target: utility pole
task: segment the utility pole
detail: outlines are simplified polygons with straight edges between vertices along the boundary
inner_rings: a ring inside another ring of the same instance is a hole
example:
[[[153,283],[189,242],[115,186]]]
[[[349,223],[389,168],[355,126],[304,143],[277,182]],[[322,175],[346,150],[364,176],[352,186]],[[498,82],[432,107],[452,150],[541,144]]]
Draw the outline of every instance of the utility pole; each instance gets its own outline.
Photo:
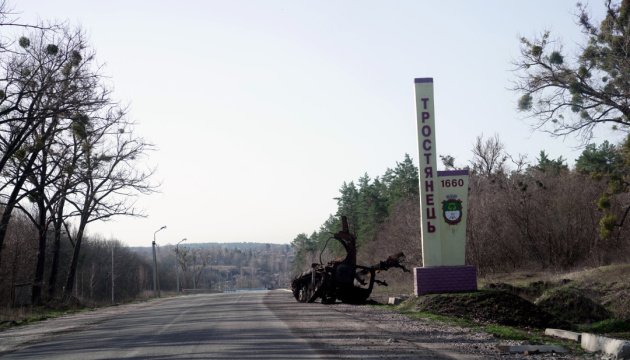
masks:
[[[197,283],[196,276],[196,262],[195,253],[200,251],[202,249],[197,249],[193,251],[193,286],[195,291],[196,289],[196,281]]]
[[[158,232],[166,228],[166,226],[162,226],[161,228],[154,232],[154,238],[152,243],[153,259],[153,287],[154,297],[157,297],[157,271],[156,252],[156,248],[155,250],[156,244],[156,240],[155,240],[157,232]]]
[[[112,254],[111,267],[112,280],[111,278],[112,284],[112,303],[115,303],[114,288],[114,244],[112,244],[112,248],[111,250]]]
[[[188,240],[185,238],[176,244],[176,277],[177,295],[181,294],[180,293],[179,280],[179,264],[178,247],[179,243]]]

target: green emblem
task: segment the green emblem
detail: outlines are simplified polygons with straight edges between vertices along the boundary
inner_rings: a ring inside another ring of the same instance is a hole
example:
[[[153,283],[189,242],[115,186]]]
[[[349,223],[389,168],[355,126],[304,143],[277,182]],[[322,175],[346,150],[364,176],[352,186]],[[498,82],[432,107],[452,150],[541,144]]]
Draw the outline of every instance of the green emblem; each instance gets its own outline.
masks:
[[[443,201],[442,202],[443,215],[444,219],[448,224],[452,225],[456,225],[461,221],[463,212],[462,209],[462,201],[457,199],[457,195],[447,195],[447,200]]]

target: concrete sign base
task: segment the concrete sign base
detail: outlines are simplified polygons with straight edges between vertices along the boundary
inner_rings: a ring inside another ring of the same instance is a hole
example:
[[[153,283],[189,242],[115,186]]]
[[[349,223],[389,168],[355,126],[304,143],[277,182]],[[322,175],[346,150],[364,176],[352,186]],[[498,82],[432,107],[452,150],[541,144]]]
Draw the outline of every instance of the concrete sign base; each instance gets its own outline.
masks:
[[[450,266],[432,267],[414,268],[414,292],[416,296],[432,293],[460,292],[469,291],[477,291],[477,283],[476,270],[475,266],[467,265],[462,266]]]

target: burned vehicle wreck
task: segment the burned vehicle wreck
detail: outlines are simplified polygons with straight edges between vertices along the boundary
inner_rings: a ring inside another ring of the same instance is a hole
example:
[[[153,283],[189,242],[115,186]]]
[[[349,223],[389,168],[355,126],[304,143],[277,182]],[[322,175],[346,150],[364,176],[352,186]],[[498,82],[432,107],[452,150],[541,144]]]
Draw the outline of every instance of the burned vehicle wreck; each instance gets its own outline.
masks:
[[[400,263],[405,259],[402,252],[390,256],[384,261],[372,266],[362,266],[356,264],[356,238],[349,230],[346,216],[342,216],[342,231],[334,234],[330,239],[336,239],[344,248],[347,256],[323,264],[320,257],[320,263],[313,263],[311,268],[297,275],[292,282],[292,291],[296,300],[300,302],[313,302],[320,298],[323,304],[333,304],[337,299],[342,302],[352,304],[360,304],[365,302],[371,294],[374,284],[387,286],[386,282],[374,279],[377,273],[393,268],[399,268],[406,272],[410,272]]]

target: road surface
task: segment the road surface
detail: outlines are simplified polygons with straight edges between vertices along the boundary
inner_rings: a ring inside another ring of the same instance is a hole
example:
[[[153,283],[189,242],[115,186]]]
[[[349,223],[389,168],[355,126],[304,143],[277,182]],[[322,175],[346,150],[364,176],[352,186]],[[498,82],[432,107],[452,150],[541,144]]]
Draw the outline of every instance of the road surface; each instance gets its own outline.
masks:
[[[414,332],[421,337],[412,337],[405,326],[396,330],[394,324],[407,321],[396,315],[385,312],[387,318],[369,321],[362,315],[363,307],[351,307],[342,304],[330,305],[299,303],[294,300],[292,294],[286,291],[252,291],[229,293],[196,295],[157,300],[139,305],[121,306],[102,310],[111,314],[96,320],[85,320],[90,314],[74,314],[28,326],[19,327],[0,332],[0,352],[2,359],[435,359],[476,359],[481,358],[453,348],[453,343],[460,343],[471,336],[458,330],[444,338],[445,331],[438,327]]]
[[[293,335],[287,326],[270,312],[262,303],[265,292],[240,292],[232,293],[200,295],[174,298],[146,308],[114,318],[82,331],[70,333],[4,356],[7,359],[247,359],[296,359],[297,354],[304,359],[320,359],[319,355],[309,347],[308,342]]]

